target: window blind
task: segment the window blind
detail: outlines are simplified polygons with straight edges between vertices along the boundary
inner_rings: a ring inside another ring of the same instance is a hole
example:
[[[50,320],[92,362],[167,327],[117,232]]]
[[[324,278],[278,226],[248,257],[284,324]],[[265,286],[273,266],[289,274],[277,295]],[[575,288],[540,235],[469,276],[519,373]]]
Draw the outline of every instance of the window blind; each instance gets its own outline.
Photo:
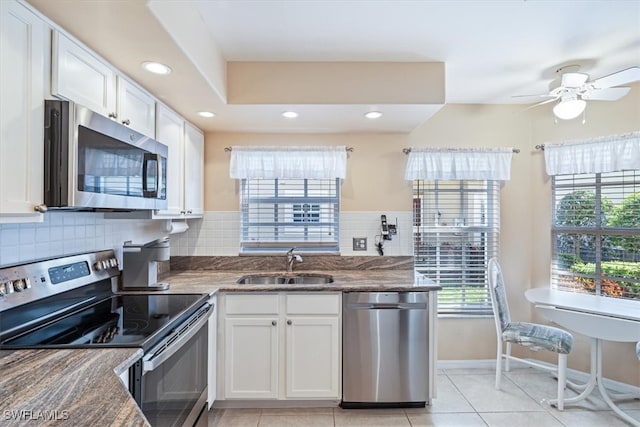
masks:
[[[241,209],[241,253],[257,253],[280,252],[296,247],[300,252],[339,252],[339,210],[340,206],[339,179],[242,179],[240,197]]]
[[[417,272],[430,278],[444,288],[438,293],[438,314],[474,316],[492,315],[486,268],[489,259],[498,255],[500,214],[499,205],[499,181],[467,180],[441,181],[413,180],[413,190],[414,266]]]
[[[599,294],[614,297],[640,299],[640,170],[568,175],[555,175],[552,180],[553,210],[552,238],[553,244],[552,275],[552,286],[558,289]]]

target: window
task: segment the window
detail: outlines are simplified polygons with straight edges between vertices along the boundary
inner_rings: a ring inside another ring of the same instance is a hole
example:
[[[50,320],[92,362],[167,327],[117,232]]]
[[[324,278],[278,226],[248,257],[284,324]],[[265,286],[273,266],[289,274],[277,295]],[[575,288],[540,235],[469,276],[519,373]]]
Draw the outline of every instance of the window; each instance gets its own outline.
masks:
[[[335,253],[339,251],[339,212],[340,200],[339,193],[340,179],[242,179],[240,195],[241,200],[241,253],[267,253],[280,252],[294,247],[303,252],[330,252]]]
[[[434,280],[443,288],[438,294],[438,314],[473,316],[492,315],[486,270],[488,260],[498,255],[499,231],[499,207],[500,185],[499,181],[489,180],[413,180],[414,230],[414,262],[416,271]]]
[[[600,294],[613,297],[640,299],[640,171],[636,170],[614,172],[570,175],[555,175],[552,182],[553,196],[553,210],[552,239],[553,243],[552,286],[559,289]]]

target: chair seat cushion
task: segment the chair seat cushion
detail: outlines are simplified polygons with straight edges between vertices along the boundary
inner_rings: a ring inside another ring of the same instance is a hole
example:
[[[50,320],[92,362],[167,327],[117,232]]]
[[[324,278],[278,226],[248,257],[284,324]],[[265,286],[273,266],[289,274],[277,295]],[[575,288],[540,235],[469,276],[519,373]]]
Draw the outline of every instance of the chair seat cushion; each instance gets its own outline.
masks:
[[[573,336],[568,332],[561,329],[549,326],[524,322],[512,322],[507,325],[502,334],[503,341],[510,342],[529,347],[533,350],[538,350],[542,349],[562,354],[567,354],[571,352],[573,341]]]

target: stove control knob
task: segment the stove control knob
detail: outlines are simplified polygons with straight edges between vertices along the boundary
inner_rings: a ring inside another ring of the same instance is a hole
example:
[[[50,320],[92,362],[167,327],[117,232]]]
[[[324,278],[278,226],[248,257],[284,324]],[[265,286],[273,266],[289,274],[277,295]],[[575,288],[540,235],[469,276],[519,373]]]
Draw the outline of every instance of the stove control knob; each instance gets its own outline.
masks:
[[[0,282],[0,296],[4,296],[11,292],[11,290],[10,283],[6,282],[2,282],[1,284]]]
[[[94,265],[94,267],[96,271],[101,271],[108,267],[106,266],[105,261],[97,261]]]
[[[117,258],[112,258],[108,260],[109,262],[109,266],[113,268],[118,267],[118,263]]]
[[[26,283],[25,279],[19,279],[13,281],[13,287],[15,291],[16,292],[20,292],[24,291],[27,287],[27,283]]]

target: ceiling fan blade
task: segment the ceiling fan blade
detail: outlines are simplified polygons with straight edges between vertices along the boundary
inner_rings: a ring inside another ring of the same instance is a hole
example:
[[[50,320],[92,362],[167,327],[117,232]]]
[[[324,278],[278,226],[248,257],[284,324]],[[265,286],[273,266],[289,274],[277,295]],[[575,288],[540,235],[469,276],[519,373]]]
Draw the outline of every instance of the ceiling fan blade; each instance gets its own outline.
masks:
[[[601,89],[608,88],[638,81],[640,81],[640,67],[636,66],[602,77],[591,82],[592,85],[597,89]]]
[[[626,95],[630,91],[630,87],[613,87],[615,88],[595,89],[597,90],[588,91],[581,95],[581,98],[585,100],[595,100],[614,101],[619,99]]]
[[[589,76],[583,73],[563,73],[561,81],[561,86],[571,88],[576,88],[582,86],[587,80]]]
[[[542,105],[556,101],[558,98],[559,97],[554,97],[554,98],[543,101],[532,105],[524,109],[525,111]]]

